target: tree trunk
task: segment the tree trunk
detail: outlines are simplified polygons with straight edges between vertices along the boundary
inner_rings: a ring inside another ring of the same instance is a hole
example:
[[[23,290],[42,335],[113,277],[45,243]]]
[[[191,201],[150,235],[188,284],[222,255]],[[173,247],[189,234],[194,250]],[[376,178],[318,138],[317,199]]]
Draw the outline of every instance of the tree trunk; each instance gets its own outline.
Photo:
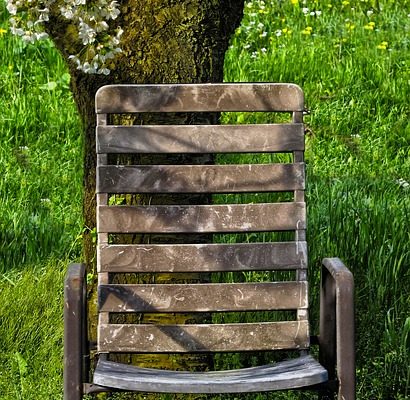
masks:
[[[116,83],[176,83],[221,82],[223,78],[223,69],[224,55],[229,43],[230,37],[240,22],[243,10],[244,0],[183,0],[179,1],[165,0],[126,0],[121,3],[121,13],[115,22],[124,29],[121,46],[124,51],[118,57],[109,76],[87,75],[77,70],[74,65],[70,65],[72,91],[84,126],[84,205],[83,209],[86,232],[84,239],[84,253],[86,262],[90,266],[94,265],[95,245],[92,240],[92,233],[95,227],[95,169],[96,165],[95,148],[95,128],[94,97],[98,88],[105,84]],[[66,59],[74,51],[72,47],[73,39],[68,21],[59,16],[57,1],[52,7],[50,21],[47,28],[57,47]],[[161,366],[165,363],[172,363],[175,368],[184,368],[195,365],[203,368],[203,358],[190,358],[183,360],[160,360]],[[200,119],[205,122],[214,116],[205,115],[193,116],[174,116],[174,123],[180,123],[182,119],[186,121],[194,122]],[[177,199],[178,203],[202,202],[207,199],[190,196]],[[138,121],[139,124],[153,122],[162,116],[149,115]],[[208,240],[204,237],[189,237],[190,242]],[[195,163],[204,162],[203,158],[191,159],[185,162]],[[91,326],[91,340],[95,339],[95,326]],[[166,199],[162,197],[159,201],[172,202],[176,199]],[[152,366],[152,359],[142,361]],[[91,310],[95,320],[96,310]],[[186,279],[197,278],[189,275]],[[159,279],[168,279],[166,275]],[[145,163],[150,160],[141,160]]]

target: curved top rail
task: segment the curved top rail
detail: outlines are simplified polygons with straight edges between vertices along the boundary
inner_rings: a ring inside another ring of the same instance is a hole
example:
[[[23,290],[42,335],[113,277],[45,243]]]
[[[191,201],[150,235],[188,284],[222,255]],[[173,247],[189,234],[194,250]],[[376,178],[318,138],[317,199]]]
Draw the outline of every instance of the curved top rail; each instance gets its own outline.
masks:
[[[177,84],[109,85],[101,87],[96,93],[96,114],[105,114],[147,112],[218,112],[227,111],[260,112],[264,111],[293,112],[304,111],[304,96],[300,87],[294,84],[282,83],[208,83],[206,84]]]

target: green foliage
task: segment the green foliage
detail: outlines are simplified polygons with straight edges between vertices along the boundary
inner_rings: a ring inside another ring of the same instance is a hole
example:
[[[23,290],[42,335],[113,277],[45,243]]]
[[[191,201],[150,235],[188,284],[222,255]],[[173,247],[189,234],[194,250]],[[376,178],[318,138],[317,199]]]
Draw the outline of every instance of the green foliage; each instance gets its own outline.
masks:
[[[78,254],[79,242],[72,246],[73,240],[81,230],[80,208],[81,204],[81,178],[80,174],[82,161],[81,150],[82,146],[81,129],[69,88],[69,75],[62,60],[50,42],[40,43],[36,46],[28,45],[13,37],[7,32],[1,36],[0,46],[2,57],[0,67],[0,130],[1,134],[0,157],[2,168],[2,178],[0,182],[0,274],[13,269],[22,269],[24,265],[43,262],[50,255],[61,257],[71,252],[73,256]],[[3,1],[0,5],[0,15],[5,17]],[[0,21],[0,25],[6,28],[5,21]]]
[[[340,256],[354,273],[356,292],[358,399],[407,399],[410,394],[410,285],[409,272],[410,258],[408,221],[410,216],[410,133],[408,97],[410,82],[409,44],[410,12],[408,1],[286,1],[247,1],[242,27],[237,31],[225,61],[225,81],[291,81],[303,86],[310,115],[306,115],[308,182],[307,194],[309,219],[308,234],[313,323],[317,324],[319,269],[321,257]],[[62,284],[66,262],[54,262],[53,258],[73,258],[79,256],[81,233],[81,129],[69,89],[69,80],[64,64],[51,44],[25,45],[0,29],[0,50],[2,57],[0,68],[0,117],[2,178],[0,182],[0,391],[2,399],[61,399],[62,343]],[[233,113],[225,116],[225,122],[245,123],[254,121],[255,115]],[[274,398],[301,398],[291,394],[275,394]],[[221,162],[247,162],[244,156],[240,160],[226,159]],[[221,196],[216,201],[225,203],[230,198]],[[0,28],[7,29],[6,22],[0,18]],[[229,236],[219,238],[227,243],[234,239]],[[248,241],[264,240],[250,235]],[[0,16],[5,6],[0,2]],[[272,119],[268,114],[257,117]],[[302,8],[310,8],[306,16]]]
[[[54,399],[62,398],[61,394],[62,380],[62,335],[63,331],[62,322],[62,296],[64,272],[68,261],[59,261],[51,260],[42,267],[26,267],[24,271],[11,273],[0,279],[1,294],[0,311],[0,398],[5,400]]]

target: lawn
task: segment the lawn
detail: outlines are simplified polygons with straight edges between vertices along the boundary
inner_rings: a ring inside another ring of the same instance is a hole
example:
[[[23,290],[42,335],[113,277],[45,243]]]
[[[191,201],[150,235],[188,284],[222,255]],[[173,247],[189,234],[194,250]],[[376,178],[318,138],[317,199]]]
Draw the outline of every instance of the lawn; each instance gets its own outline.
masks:
[[[410,195],[410,110],[408,98],[410,91],[410,5],[408,1],[376,0],[334,1],[310,0],[254,1],[245,2],[245,15],[225,59],[225,81],[268,81],[297,83],[305,90],[307,109],[306,155],[308,179],[308,241],[309,245],[312,318],[317,321],[319,268],[321,257],[340,256],[354,273],[356,287],[357,357],[358,399],[407,399],[410,395]],[[82,227],[81,216],[81,196],[82,140],[80,123],[69,88],[69,77],[63,62],[50,42],[27,45],[9,34],[4,3],[0,1],[0,158],[2,177],[0,184],[0,399],[62,399],[62,282],[68,260],[80,260]],[[245,114],[224,115],[224,122],[246,122],[250,116]],[[291,394],[284,394],[285,399],[299,398]]]

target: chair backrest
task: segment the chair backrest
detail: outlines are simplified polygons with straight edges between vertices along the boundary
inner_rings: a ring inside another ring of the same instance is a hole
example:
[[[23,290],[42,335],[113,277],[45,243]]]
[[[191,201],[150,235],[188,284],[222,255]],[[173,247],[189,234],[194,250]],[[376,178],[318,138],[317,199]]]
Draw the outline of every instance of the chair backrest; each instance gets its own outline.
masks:
[[[307,282],[306,272],[307,262],[305,235],[306,222],[304,158],[303,93],[295,84],[252,84],[114,85],[101,88],[96,97],[97,123],[97,208],[99,303],[98,352],[214,352],[287,349],[306,349],[309,345]],[[292,113],[291,121],[284,123],[223,125],[108,125],[108,114],[140,113],[219,112],[276,112]],[[213,313],[293,310],[293,320],[249,323],[179,324],[149,324],[113,323],[109,315],[125,313]],[[280,163],[280,157],[266,158],[263,164],[198,165],[109,165],[107,154],[289,153],[288,160]],[[294,271],[292,280],[223,283],[113,284],[110,277],[115,274],[201,272],[199,273],[243,272],[268,271],[266,276],[275,277],[274,271]],[[124,194],[168,194],[172,193],[234,194],[226,197],[233,203],[225,204],[167,205],[118,205],[110,196]],[[136,244],[111,244],[110,235],[131,234],[189,234],[193,233],[238,234],[232,243]],[[262,202],[236,203],[240,193],[261,194]],[[265,195],[271,192],[289,192],[288,201],[279,201],[282,195]],[[269,232],[288,232],[287,240],[273,241],[279,236]],[[252,240],[254,232],[264,232],[265,239]]]

